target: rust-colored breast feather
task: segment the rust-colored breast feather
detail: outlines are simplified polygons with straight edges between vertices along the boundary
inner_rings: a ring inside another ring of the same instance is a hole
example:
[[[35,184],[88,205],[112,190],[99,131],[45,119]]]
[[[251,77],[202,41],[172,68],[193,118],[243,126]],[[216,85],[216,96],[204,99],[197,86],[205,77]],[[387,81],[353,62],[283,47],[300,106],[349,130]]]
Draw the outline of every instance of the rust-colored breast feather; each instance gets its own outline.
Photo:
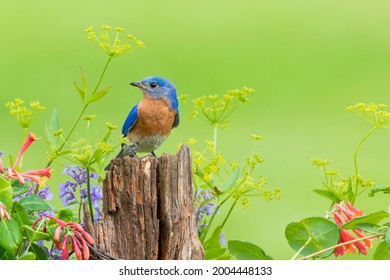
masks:
[[[153,99],[149,97],[145,96],[144,97],[138,106],[138,118],[134,126],[131,130],[127,137],[131,141],[137,141],[141,138],[155,135],[168,136],[172,128],[176,113],[174,110],[170,110],[168,101],[161,99]]]

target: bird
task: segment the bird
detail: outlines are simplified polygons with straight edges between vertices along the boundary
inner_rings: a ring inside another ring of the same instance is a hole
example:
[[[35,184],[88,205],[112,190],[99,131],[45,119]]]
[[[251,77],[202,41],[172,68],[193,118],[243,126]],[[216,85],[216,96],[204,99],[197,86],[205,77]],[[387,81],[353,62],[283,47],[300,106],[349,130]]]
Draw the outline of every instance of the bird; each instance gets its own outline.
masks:
[[[145,78],[139,82],[132,82],[129,84],[136,87],[141,90],[143,97],[130,111],[122,127],[122,135],[128,139],[132,145],[122,144],[121,150],[115,158],[122,158],[127,155],[138,158],[137,153],[149,153],[156,158],[155,150],[160,147],[163,142],[167,139],[172,129],[178,127],[180,121],[179,110],[179,104],[175,87],[172,82],[165,78],[157,76],[151,76]],[[109,166],[105,168],[108,170]]]

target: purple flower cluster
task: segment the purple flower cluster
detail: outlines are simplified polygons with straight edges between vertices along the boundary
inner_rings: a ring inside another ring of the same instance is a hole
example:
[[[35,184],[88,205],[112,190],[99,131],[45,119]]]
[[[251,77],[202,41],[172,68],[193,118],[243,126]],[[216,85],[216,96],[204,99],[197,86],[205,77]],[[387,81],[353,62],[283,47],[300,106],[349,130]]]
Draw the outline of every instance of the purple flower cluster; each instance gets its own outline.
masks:
[[[210,190],[205,191],[205,190],[198,189],[198,190],[195,196],[195,207],[196,205],[195,212],[196,218],[199,230],[204,227],[208,226],[205,220],[206,217],[212,215],[216,209],[217,205],[218,204],[211,202],[217,199],[212,195]]]
[[[86,169],[76,166],[71,167],[64,167],[63,174],[67,175],[72,178],[59,186],[60,191],[59,196],[61,199],[63,205],[66,206],[78,203],[77,195],[77,191],[79,192],[79,196],[81,200],[87,200],[87,178]],[[94,219],[97,220],[101,218],[101,209],[100,211],[101,201],[103,196],[101,190],[100,186],[101,185],[97,184],[91,187],[91,198],[93,206],[95,210]],[[98,175],[94,173],[90,173],[90,179],[96,180],[98,179]]]
[[[198,227],[199,233],[203,227],[204,228],[208,227],[207,221],[206,220],[207,216],[213,215],[217,208],[216,197],[212,195],[211,191],[209,190],[204,190],[198,189],[195,196],[195,207],[196,205],[195,211],[196,219]],[[225,246],[227,244],[224,238],[225,233],[221,231],[220,238],[220,242],[221,246]]]

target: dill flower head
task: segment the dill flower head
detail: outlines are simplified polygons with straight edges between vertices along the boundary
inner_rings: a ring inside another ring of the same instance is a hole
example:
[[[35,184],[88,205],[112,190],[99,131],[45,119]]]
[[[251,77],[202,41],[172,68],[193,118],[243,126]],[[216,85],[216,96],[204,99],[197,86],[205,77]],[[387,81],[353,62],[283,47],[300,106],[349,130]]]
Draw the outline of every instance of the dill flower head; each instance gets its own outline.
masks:
[[[125,29],[121,27],[116,27],[112,28],[112,27],[108,25],[104,25],[101,27],[103,32],[98,35],[96,33],[93,26],[88,27],[85,31],[88,35],[87,38],[94,41],[105,51],[108,56],[113,57],[121,56],[134,48],[133,45],[139,48],[144,48],[145,46],[143,42],[139,40],[133,35],[126,35],[123,41],[120,37],[120,34],[124,32]]]

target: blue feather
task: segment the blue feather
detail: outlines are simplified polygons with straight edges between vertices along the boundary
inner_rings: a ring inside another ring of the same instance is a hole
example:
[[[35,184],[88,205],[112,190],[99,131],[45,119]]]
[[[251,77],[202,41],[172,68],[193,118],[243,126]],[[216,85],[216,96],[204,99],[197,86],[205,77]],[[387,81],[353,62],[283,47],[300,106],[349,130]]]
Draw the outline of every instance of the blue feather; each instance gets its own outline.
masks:
[[[122,129],[122,133],[126,138],[126,136],[134,125],[138,118],[138,107],[139,103],[135,105],[129,113],[123,125]]]

